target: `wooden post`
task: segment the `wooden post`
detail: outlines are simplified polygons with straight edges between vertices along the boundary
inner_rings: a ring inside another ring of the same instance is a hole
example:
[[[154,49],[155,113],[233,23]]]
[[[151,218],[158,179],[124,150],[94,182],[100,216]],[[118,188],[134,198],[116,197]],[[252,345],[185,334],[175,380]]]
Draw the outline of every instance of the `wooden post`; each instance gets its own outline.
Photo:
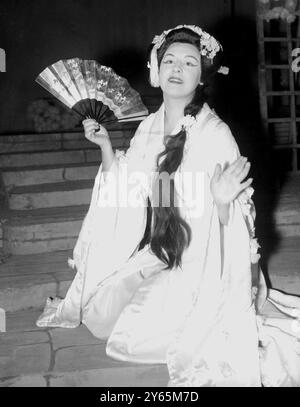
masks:
[[[256,15],[257,41],[258,39],[258,70],[259,88],[259,92],[260,108],[262,116],[263,125],[266,136],[268,136],[268,115],[267,107],[266,84],[266,70],[265,55],[264,32],[264,22],[261,16],[259,11],[260,9],[260,5],[259,0],[257,0]]]
[[[1,308],[0,309],[0,332],[6,332],[6,319],[5,310]]]
[[[6,54],[4,49],[0,48],[0,72],[6,72]]]
[[[297,117],[295,99],[295,94],[294,73],[292,70],[292,48],[293,50],[292,44],[291,25],[287,22],[287,32],[288,44],[287,42],[288,50],[289,74],[289,80],[290,96],[291,108],[290,112],[291,116],[291,126],[290,128],[292,140],[291,139],[292,147],[292,156],[293,154],[292,163],[292,170],[297,172],[297,149],[295,146],[297,143],[297,125],[296,121]]]

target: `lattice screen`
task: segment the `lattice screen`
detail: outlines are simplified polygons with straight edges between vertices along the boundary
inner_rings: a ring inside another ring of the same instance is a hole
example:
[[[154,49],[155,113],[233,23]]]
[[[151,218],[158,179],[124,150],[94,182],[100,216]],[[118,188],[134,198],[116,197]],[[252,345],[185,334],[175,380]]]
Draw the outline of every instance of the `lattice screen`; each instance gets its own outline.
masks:
[[[300,171],[300,57],[298,64],[296,58],[300,53],[300,20],[297,0],[287,0],[283,1],[273,0],[257,0],[257,29],[259,56],[259,87],[261,112],[266,133],[275,149],[279,165],[288,171]],[[295,71],[298,65],[299,73]],[[299,52],[295,51],[299,47]]]

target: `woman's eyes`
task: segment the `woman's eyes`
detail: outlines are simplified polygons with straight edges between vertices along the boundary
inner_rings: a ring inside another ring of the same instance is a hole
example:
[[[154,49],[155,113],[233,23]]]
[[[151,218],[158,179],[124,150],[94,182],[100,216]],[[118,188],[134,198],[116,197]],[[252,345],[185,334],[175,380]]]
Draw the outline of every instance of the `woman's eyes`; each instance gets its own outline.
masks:
[[[198,66],[194,63],[189,61],[185,61],[184,64],[188,66],[195,66],[193,67]],[[167,59],[162,62],[166,64],[171,64],[175,62],[175,61],[171,59]]]

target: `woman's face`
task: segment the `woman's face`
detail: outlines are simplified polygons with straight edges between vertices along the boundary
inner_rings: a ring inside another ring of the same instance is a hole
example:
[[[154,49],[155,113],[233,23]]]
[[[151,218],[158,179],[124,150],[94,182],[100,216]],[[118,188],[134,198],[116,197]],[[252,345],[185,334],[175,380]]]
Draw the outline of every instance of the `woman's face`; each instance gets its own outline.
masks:
[[[177,98],[188,97],[192,98],[197,86],[200,82],[201,76],[201,67],[200,52],[194,45],[187,43],[181,43],[175,42],[168,47],[162,59],[159,70],[159,80],[161,89],[166,95]]]

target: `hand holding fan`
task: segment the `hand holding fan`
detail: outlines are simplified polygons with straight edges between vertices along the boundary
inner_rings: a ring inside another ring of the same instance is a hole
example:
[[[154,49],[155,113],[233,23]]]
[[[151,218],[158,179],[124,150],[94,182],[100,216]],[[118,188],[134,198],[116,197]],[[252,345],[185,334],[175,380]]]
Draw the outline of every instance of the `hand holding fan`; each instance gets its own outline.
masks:
[[[93,60],[84,60],[77,58],[72,58],[58,61],[44,69],[37,77],[36,81],[64,104],[76,112],[84,119],[88,117],[95,119],[99,123],[106,123],[114,121],[139,121],[145,118],[148,114],[148,110],[144,105],[138,92],[131,88],[127,80],[121,77],[114,72],[112,68],[101,65]]]

